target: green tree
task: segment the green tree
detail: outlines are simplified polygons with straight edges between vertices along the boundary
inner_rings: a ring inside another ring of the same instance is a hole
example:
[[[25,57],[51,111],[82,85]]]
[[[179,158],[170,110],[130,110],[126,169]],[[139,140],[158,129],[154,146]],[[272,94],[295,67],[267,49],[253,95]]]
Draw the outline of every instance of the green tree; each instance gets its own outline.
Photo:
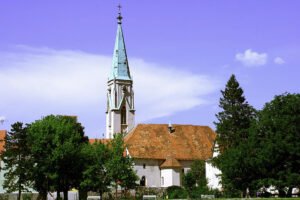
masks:
[[[196,160],[192,163],[191,168],[183,177],[183,184],[186,189],[188,192],[190,197],[193,198],[200,198],[200,195],[203,194],[207,194],[209,190],[207,184],[206,174],[205,169],[205,161],[201,160]]]
[[[115,186],[116,197],[117,199],[117,192],[118,186],[125,188],[125,193],[128,189],[132,189],[136,186],[135,182],[139,179],[138,178],[136,174],[133,169],[133,162],[131,158],[127,155],[126,154],[125,145],[123,139],[123,135],[121,134],[115,134],[114,138],[109,145],[111,150],[111,154],[110,158],[106,164],[109,176],[112,178],[114,186]]]
[[[247,187],[250,191],[250,192],[257,189],[255,182],[260,176],[257,170],[258,166],[257,164],[256,149],[255,145],[253,145],[250,135],[248,141],[238,145],[237,147],[233,147],[227,150],[223,153],[218,156],[214,161],[221,171],[222,184],[224,191],[224,195],[227,197],[241,197],[241,195],[246,196],[247,194]]]
[[[219,106],[222,110],[216,115],[218,122],[215,122],[217,135],[217,142],[219,146],[221,153],[232,147],[236,147],[237,145],[246,141],[248,137],[248,130],[250,126],[252,121],[256,116],[256,112],[254,108],[247,102],[243,94],[243,90],[240,86],[234,75],[231,76],[227,83],[224,91],[221,91],[222,96],[220,99]]]
[[[6,164],[0,169],[5,171],[4,176],[5,180],[3,186],[9,193],[14,191],[18,191],[18,195],[17,199],[20,200],[22,191],[28,191],[28,187],[30,186],[29,171],[31,167],[29,160],[30,155],[29,150],[27,143],[27,127],[20,122],[17,122],[11,125],[11,131],[7,134],[5,138],[5,142],[4,151],[1,156],[2,160]]]
[[[260,173],[261,178],[259,181],[262,185],[267,186],[274,185],[279,191],[280,196],[291,196],[292,188],[300,186],[300,128],[300,94],[291,94],[287,93],[275,97],[271,102],[267,103],[259,114],[259,117],[252,135],[256,140],[257,157],[259,158],[257,161],[257,169]],[[283,190],[287,188],[286,192]]]
[[[60,192],[63,191],[64,195],[64,199],[68,199],[68,191],[72,188],[78,188],[82,177],[82,173],[83,169],[81,149],[84,143],[88,143],[88,138],[84,136],[83,128],[79,122],[78,124],[76,117],[55,115],[50,115],[36,121],[30,125],[28,137],[29,139],[32,157],[32,163],[34,163],[34,167],[32,171],[32,178],[34,181],[34,189],[40,192],[41,199],[45,199],[48,191],[57,191],[57,197],[60,198]]]
[[[80,185],[81,188],[86,191],[91,191],[98,192],[100,195],[101,199],[104,192],[109,191],[108,187],[111,183],[111,179],[108,174],[107,171],[105,164],[106,164],[109,158],[110,154],[108,147],[104,144],[100,142],[97,142],[93,144],[86,144],[84,148],[83,149],[83,153],[85,161],[85,165],[83,173],[83,180]]]
[[[236,194],[236,190],[245,191],[251,184],[254,178],[251,169],[252,163],[251,157],[252,153],[249,148],[250,144],[249,141],[249,133],[252,122],[256,119],[256,111],[246,100],[243,94],[243,90],[240,86],[234,75],[232,75],[227,83],[224,91],[221,91],[222,95],[219,106],[222,110],[216,115],[218,122],[215,122],[217,135],[217,143],[219,146],[220,153],[213,161],[216,166],[222,171],[222,176],[221,174],[223,188],[232,194]]]

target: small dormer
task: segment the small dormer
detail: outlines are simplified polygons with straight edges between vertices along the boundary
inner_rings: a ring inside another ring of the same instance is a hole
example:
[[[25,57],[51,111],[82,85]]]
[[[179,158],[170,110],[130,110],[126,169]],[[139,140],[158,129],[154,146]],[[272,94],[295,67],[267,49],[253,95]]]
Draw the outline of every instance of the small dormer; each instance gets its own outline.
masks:
[[[171,122],[170,121],[168,125],[168,129],[169,133],[171,133],[175,132],[175,128],[172,126]]]

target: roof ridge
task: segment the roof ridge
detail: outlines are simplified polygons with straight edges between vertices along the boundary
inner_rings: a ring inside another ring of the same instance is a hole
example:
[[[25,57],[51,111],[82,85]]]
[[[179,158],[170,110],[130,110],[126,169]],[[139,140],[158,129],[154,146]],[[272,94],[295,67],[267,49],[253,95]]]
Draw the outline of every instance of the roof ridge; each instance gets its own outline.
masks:
[[[171,125],[174,126],[172,125],[179,126],[187,126],[202,127],[206,127],[211,129],[212,130],[210,126],[206,125],[202,125],[188,124],[178,124],[174,123],[174,124]],[[159,124],[153,123],[138,123],[136,127],[140,125],[164,125],[169,126],[169,125],[168,123],[164,124],[160,123]]]

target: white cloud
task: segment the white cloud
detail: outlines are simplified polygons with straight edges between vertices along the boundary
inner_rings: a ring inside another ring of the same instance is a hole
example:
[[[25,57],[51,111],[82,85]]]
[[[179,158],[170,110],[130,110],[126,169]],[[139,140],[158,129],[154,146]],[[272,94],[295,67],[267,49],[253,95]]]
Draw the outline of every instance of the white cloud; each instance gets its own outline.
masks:
[[[265,53],[260,53],[250,50],[252,49],[248,49],[243,53],[238,53],[235,55],[235,59],[240,62],[244,65],[249,67],[256,66],[261,66],[266,64],[267,62],[268,55]]]
[[[78,51],[62,50],[56,50],[45,48],[32,48],[23,46],[17,48],[17,51],[11,52],[0,52],[0,78],[1,82],[0,93],[5,95],[1,96],[1,106],[3,114],[10,117],[11,123],[17,121],[30,122],[43,116],[50,114],[60,114],[77,115],[86,128],[86,132],[90,135],[95,134],[100,131],[104,132],[105,128],[106,85],[107,79],[111,64],[111,57]],[[133,58],[129,58],[130,69],[133,75],[135,94],[135,101],[137,113],[137,121],[140,122],[155,118],[174,114],[176,112],[183,111],[206,103],[205,96],[213,92],[218,91],[218,82],[214,79],[205,75],[194,74],[184,70],[171,67],[164,67],[158,64],[153,63],[149,63],[141,59]]]
[[[279,64],[280,65],[285,63],[285,61],[280,57],[276,57],[274,60],[275,65],[276,64]]]

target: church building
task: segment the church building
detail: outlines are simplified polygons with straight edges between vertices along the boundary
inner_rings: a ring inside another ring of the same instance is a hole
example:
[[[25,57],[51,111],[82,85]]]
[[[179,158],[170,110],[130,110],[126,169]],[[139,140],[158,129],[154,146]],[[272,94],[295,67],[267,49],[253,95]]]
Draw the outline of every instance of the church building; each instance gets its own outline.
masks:
[[[134,167],[140,179],[140,185],[150,187],[166,187],[174,185],[182,186],[182,175],[189,170],[192,163],[196,160],[202,160],[206,161],[206,175],[208,182],[210,188],[220,188],[218,175],[220,171],[213,167],[209,162],[212,157],[215,156],[214,149],[216,134],[211,128],[207,126],[171,124],[141,124],[135,125],[135,114],[134,101],[133,80],[130,72],[122,26],[122,16],[119,12],[116,38],[115,43],[111,71],[108,78],[107,87],[106,133],[106,139],[112,139],[114,134],[123,133],[127,152],[134,160]]]
[[[122,18],[121,13],[119,13],[117,25],[117,31],[113,55],[111,72],[108,77],[107,86],[106,134],[105,137],[108,141],[113,138],[114,134],[124,133],[124,140],[126,147],[126,153],[134,160],[134,169],[139,177],[139,185],[149,187],[157,187],[182,186],[182,176],[188,171],[195,160],[202,160],[206,161],[206,177],[208,181],[208,186],[214,189],[221,188],[219,177],[216,176],[222,172],[211,165],[210,159],[218,154],[214,150],[216,134],[209,126],[170,124],[141,124],[135,125],[135,112],[133,82],[130,72],[122,26]],[[0,154],[3,150],[4,144],[3,140],[7,131],[0,131]],[[0,192],[3,192],[4,171],[0,170]],[[90,143],[94,143],[96,139],[90,139]],[[4,164],[0,159],[0,165]]]

